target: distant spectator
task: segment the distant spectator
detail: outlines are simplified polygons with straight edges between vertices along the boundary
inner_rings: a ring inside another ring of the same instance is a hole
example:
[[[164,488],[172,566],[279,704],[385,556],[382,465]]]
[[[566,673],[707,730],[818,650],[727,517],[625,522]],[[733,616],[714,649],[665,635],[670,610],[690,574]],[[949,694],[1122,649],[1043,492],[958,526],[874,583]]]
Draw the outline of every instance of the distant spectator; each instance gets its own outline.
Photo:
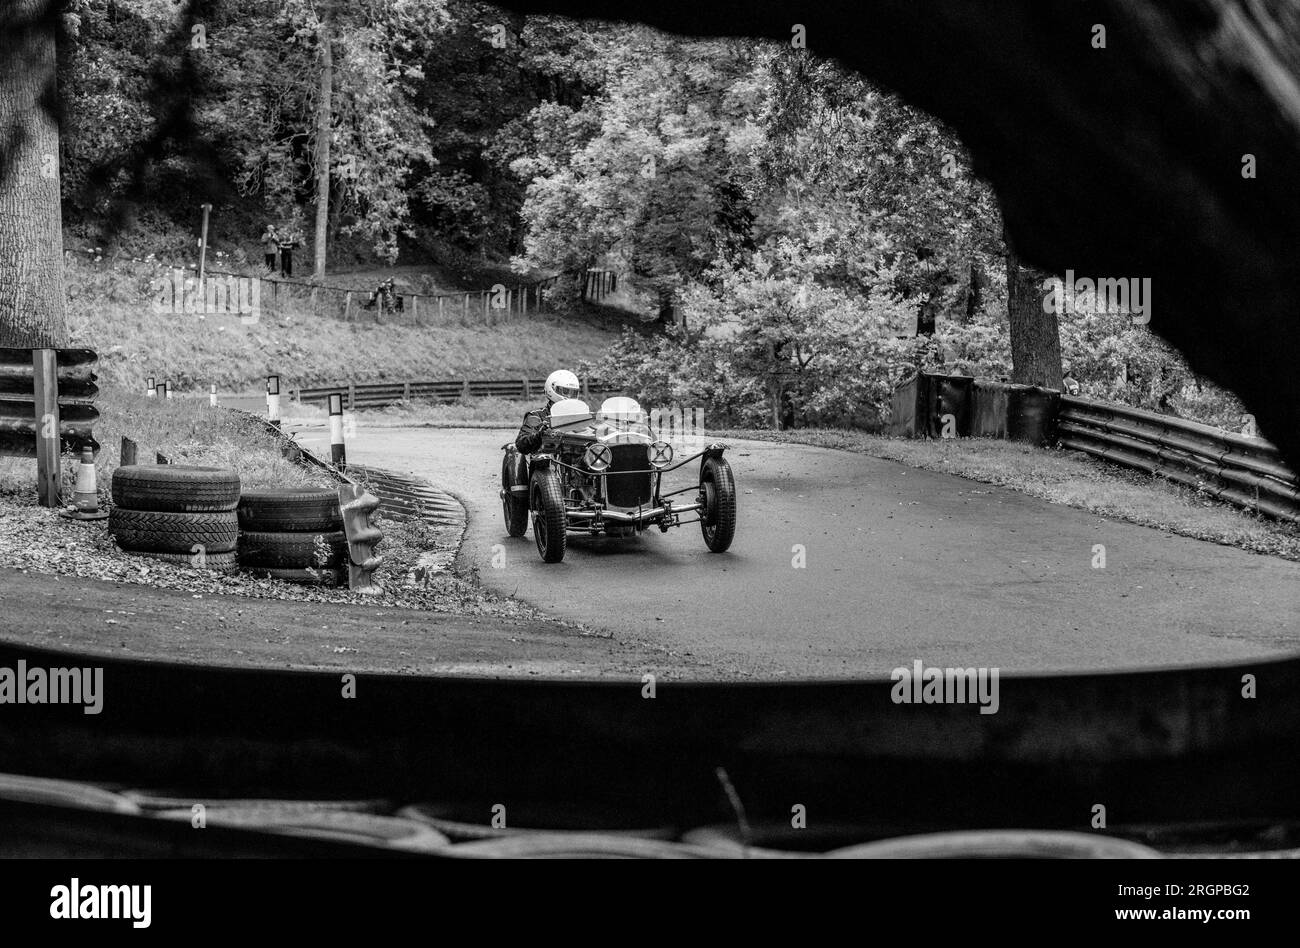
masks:
[[[265,265],[273,274],[277,268],[277,259],[280,243],[280,237],[277,232],[274,224],[268,224],[260,239],[263,248]]]
[[[281,265],[280,270],[281,274],[286,277],[292,277],[292,250],[298,246],[299,242],[294,235],[287,233],[281,233],[278,244]]]

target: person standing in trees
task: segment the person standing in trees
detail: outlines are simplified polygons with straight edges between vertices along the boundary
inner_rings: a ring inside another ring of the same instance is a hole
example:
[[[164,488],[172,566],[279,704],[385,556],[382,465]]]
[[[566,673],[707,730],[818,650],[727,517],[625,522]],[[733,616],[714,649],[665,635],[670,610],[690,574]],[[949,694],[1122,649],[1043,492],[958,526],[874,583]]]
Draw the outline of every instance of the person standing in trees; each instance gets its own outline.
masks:
[[[280,272],[283,277],[292,277],[292,250],[298,246],[299,242],[295,234],[286,232],[279,234],[278,246],[280,257]]]
[[[268,223],[265,230],[260,239],[263,249],[265,267],[273,274],[277,271],[277,259],[280,243],[280,238],[276,231],[275,225]]]

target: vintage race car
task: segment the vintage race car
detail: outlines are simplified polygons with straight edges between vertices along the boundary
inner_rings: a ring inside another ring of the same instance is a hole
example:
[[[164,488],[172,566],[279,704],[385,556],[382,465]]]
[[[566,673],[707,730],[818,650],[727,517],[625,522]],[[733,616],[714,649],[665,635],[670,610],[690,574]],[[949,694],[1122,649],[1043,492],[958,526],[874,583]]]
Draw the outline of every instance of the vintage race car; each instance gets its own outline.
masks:
[[[580,399],[561,400],[552,407],[550,423],[538,452],[523,457],[512,442],[504,446],[500,493],[507,532],[514,537],[525,535],[530,515],[538,551],[547,564],[562,561],[569,535],[632,537],[652,525],[665,533],[670,527],[699,522],[708,550],[719,553],[728,550],[734,535],[736,519],[736,489],[724,445],[716,442],[675,463],[673,446],[655,438],[642,409],[632,398],[608,398],[595,413]],[[664,474],[681,468],[699,458],[698,482],[665,494],[662,483]]]

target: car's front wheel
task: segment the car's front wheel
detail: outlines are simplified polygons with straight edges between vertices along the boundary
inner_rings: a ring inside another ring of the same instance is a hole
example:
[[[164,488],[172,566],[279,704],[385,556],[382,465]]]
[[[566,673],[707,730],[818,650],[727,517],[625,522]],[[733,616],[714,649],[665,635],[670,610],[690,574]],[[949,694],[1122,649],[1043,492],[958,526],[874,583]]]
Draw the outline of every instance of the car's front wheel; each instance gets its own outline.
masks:
[[[531,507],[533,514],[533,531],[538,550],[545,563],[556,563],[562,560],[565,553],[567,537],[567,520],[560,480],[555,472],[548,468],[535,471],[532,476],[531,489]]]
[[[728,462],[722,457],[707,457],[701,467],[700,484],[704,505],[700,520],[703,536],[708,549],[715,553],[725,552],[730,546],[734,537],[736,521],[736,493],[733,474]]]

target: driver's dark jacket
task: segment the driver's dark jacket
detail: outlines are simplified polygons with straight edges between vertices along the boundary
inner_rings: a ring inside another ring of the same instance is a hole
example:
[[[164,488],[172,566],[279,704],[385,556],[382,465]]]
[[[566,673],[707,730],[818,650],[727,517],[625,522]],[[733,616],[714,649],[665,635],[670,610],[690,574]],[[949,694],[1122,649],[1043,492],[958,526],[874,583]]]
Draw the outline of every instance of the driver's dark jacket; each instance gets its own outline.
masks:
[[[543,407],[530,411],[524,416],[523,424],[516,439],[515,444],[518,451],[524,454],[530,454],[536,451],[541,445],[545,431],[549,428],[550,410],[550,403]]]

